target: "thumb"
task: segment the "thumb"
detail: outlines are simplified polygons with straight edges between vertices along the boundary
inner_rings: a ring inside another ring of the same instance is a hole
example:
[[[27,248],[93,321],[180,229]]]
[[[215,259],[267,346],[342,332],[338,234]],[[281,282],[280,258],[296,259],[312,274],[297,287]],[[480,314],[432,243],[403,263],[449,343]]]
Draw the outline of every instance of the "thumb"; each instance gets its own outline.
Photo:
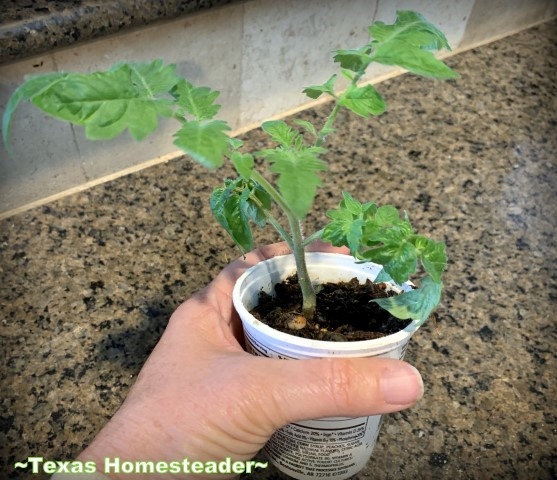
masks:
[[[420,374],[413,366],[400,360],[380,358],[324,358],[305,360],[271,360],[266,371],[267,394],[272,397],[269,405],[275,406],[277,410],[275,418],[285,424],[296,421],[333,416],[347,416],[351,417],[377,415],[402,410],[411,406],[423,396],[423,384]]]

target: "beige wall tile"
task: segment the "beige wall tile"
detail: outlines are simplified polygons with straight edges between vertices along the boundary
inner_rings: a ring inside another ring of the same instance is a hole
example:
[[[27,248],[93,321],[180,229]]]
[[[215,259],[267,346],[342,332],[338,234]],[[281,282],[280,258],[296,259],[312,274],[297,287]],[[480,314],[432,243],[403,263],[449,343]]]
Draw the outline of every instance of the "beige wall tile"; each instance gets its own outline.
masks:
[[[448,34],[450,44],[457,48],[465,31],[465,24],[474,4],[474,0],[428,0],[399,0],[390,2],[374,0],[362,0],[343,2],[341,9],[335,0],[282,1],[260,0],[245,4],[244,46],[241,119],[243,124],[254,124],[283,111],[304,105],[308,100],[301,92],[303,86],[323,82],[333,73],[339,71],[332,61],[332,51],[339,48],[356,48],[368,41],[367,27],[376,19],[391,22],[396,18],[396,10],[403,9],[418,10]],[[369,81],[386,76],[398,69],[388,66],[374,65],[363,79]]]
[[[47,118],[32,106],[27,104],[22,104],[16,111],[12,120],[10,139],[12,153],[11,157],[2,141],[0,145],[0,211],[5,211],[16,207],[33,199],[47,196],[54,192],[64,190],[68,185],[79,184],[87,180],[80,163],[72,129],[70,126]],[[11,94],[29,72],[40,73],[54,71],[55,66],[51,55],[45,55],[40,57],[0,67],[0,102],[2,114]]]
[[[1,90],[0,106],[2,110],[12,92],[28,72],[71,71],[87,72],[104,69],[120,60],[147,61],[161,57],[167,62],[177,64],[177,70],[198,84],[210,86],[220,91],[219,103],[223,105],[222,114],[236,129],[239,119],[241,61],[242,7],[232,6],[157,25],[137,31],[110,37],[40,57],[0,67]],[[160,130],[139,144],[126,134],[109,142],[91,142],[86,140],[82,128],[74,128],[44,115],[29,105],[22,105],[15,114],[12,136],[14,158],[9,159],[4,144],[0,146],[0,212],[9,210],[151,160],[177,150],[172,143],[178,124],[170,120],[162,120]],[[32,64],[42,65],[33,70]]]
[[[236,129],[238,125],[241,75],[240,69],[242,53],[240,48],[242,28],[242,8],[228,7],[214,12],[208,12],[130,33],[109,38],[83,46],[78,50],[68,50],[55,55],[55,60],[60,70],[72,70],[87,71],[106,68],[121,60],[144,61],[161,58],[167,63],[177,63],[177,71],[197,85],[209,86],[221,92],[219,103],[223,106],[220,113]],[[168,154],[177,150],[173,143],[173,135],[180,126],[176,121],[163,119],[157,132],[140,143],[134,141],[127,134],[109,142],[89,142],[81,130],[75,134],[83,167],[89,180],[115,172],[115,166],[123,169],[154,158]],[[88,62],[91,58],[99,59],[93,69]]]
[[[547,13],[555,6],[557,2],[553,0],[476,0],[475,4],[468,22],[462,45],[468,47],[488,41],[533,25],[548,17]]]
[[[111,37],[13,64],[0,66],[0,110],[26,73],[36,73],[56,70],[89,71],[105,68],[120,60],[149,60],[157,58],[176,63],[179,71],[193,81],[221,91],[222,116],[238,129],[256,125],[267,118],[307,106],[309,100],[301,91],[304,86],[325,81],[337,68],[332,61],[332,51],[339,48],[356,48],[368,41],[367,27],[375,19],[393,22],[397,8],[418,10],[445,32],[453,49],[466,48],[526,27],[557,14],[557,0],[353,0],[346,2],[331,0],[251,0]],[[166,119],[156,135],[141,143],[136,143],[127,135],[109,142],[88,142],[81,131],[46,117],[26,104],[16,113],[12,137],[15,158],[8,158],[4,145],[0,145],[0,213],[104,177],[113,175],[122,170],[153,162],[176,149],[171,143],[177,124]],[[386,66],[373,67],[364,80],[375,81],[393,74],[394,68]]]
[[[376,0],[355,0],[342,3],[342,9],[336,1],[310,0],[303,1],[287,0],[278,2],[273,0],[260,0],[245,4],[242,98],[241,118],[243,125],[257,123],[269,117],[306,103],[309,99],[301,92],[304,86],[324,82],[337,69],[332,60],[332,51],[339,48],[359,47],[368,40],[367,27],[372,21],[376,7]]]

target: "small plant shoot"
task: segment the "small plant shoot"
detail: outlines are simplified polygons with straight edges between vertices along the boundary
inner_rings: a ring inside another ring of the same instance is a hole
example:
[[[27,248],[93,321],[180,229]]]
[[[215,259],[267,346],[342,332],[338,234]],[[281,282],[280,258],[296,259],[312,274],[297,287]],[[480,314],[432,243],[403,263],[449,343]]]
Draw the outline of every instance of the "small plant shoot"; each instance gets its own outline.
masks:
[[[219,93],[206,87],[195,86],[177,74],[175,65],[165,65],[161,59],[146,63],[118,63],[107,71],[88,74],[72,73],[53,73],[31,77],[17,89],[9,100],[3,119],[3,138],[7,146],[13,113],[21,102],[28,101],[51,116],[84,127],[86,137],[94,141],[111,139],[126,131],[136,140],[142,140],[157,129],[160,117],[173,117],[178,123],[174,144],[192,158],[209,169],[216,169],[226,161],[231,161],[238,175],[215,190],[210,199],[212,213],[243,253],[254,248],[252,228],[270,224],[289,245],[295,258],[303,299],[303,316],[309,320],[313,317],[316,305],[314,286],[307,272],[304,253],[306,246],[318,238],[337,246],[347,246],[354,257],[361,261],[372,261],[384,266],[377,281],[393,281],[400,284],[412,278],[417,288],[389,298],[373,300],[397,318],[424,322],[441,299],[442,275],[447,262],[444,244],[415,233],[406,214],[401,214],[391,205],[380,206],[372,202],[362,203],[345,192],[337,208],[326,213],[330,222],[321,230],[306,237],[302,234],[304,218],[312,208],[317,190],[328,167],[324,159],[326,138],[334,133],[334,122],[340,110],[345,109],[365,118],[382,114],[388,108],[381,94],[370,84],[360,85],[361,78],[372,63],[399,66],[414,74],[440,79],[454,79],[458,75],[431,52],[450,48],[444,34],[419,14],[411,11],[398,11],[395,23],[390,25],[377,21],[369,27],[370,41],[359,48],[334,51],[334,61],[339,64],[339,72],[321,84],[308,86],[303,91],[310,98],[331,97],[331,111],[322,125],[294,119],[292,126],[281,120],[264,122],[261,127],[276,146],[255,152],[245,153],[241,140],[229,137],[230,124],[217,118],[220,106],[215,103]],[[267,161],[271,174],[268,178],[255,168],[257,158]],[[339,94],[336,85],[340,75],[347,80],[348,85]]]

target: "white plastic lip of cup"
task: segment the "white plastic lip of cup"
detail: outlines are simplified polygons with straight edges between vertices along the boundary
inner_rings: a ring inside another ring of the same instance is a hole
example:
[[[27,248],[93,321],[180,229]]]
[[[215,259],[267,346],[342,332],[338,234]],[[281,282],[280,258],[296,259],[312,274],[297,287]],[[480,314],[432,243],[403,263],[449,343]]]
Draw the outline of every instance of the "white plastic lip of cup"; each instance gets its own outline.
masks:
[[[295,273],[295,262],[292,255],[284,255],[261,262],[243,273],[236,283],[233,293],[234,305],[243,322],[246,333],[251,336],[255,335],[261,341],[269,342],[268,347],[279,350],[287,357],[298,358],[333,357],[356,357],[377,356],[397,348],[402,343],[406,343],[417,329],[416,325],[413,321],[404,329],[388,336],[376,339],[351,342],[335,342],[306,339],[278,331],[259,321],[248,312],[256,306],[260,290],[271,293],[275,284]],[[373,281],[383,267],[373,263],[358,263],[352,256],[332,253],[312,252],[306,254],[306,260],[312,281],[319,283],[334,281],[348,281],[356,276],[361,283],[368,278]],[[406,283],[399,287],[406,291],[412,288],[410,283]]]
[[[368,461],[374,448],[381,424],[382,415],[354,418],[341,417],[303,421],[288,425],[278,430],[264,448],[270,460],[278,469],[299,480],[309,480],[323,475],[340,480],[346,479],[358,473]],[[287,359],[297,359],[322,357],[378,357],[402,359],[410,339],[417,328],[415,321],[399,332],[377,339],[349,342],[335,342],[306,339],[287,334],[271,328],[253,317],[249,312],[257,303],[260,290],[272,293],[274,285],[295,272],[295,263],[292,254],[266,260],[247,270],[238,280],[233,291],[234,305],[243,322],[247,350],[251,353],[263,356]],[[307,253],[306,258],[311,279],[318,283],[350,280],[355,277],[361,282],[368,278],[373,281],[383,267],[370,263],[359,263],[351,256],[339,254],[321,253]],[[333,435],[344,446],[339,454],[339,443],[328,444]],[[313,442],[313,446],[302,455],[308,441]],[[392,288],[412,289],[410,283]]]

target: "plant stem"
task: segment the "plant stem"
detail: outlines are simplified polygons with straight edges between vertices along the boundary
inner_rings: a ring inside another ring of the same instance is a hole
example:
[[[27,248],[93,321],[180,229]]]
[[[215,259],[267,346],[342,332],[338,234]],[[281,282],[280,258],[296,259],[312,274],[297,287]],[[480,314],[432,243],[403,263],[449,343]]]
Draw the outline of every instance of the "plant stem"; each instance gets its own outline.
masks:
[[[321,147],[326,137],[331,131],[335,120],[342,106],[338,102],[338,98],[335,94],[335,104],[322,128],[319,130],[317,139],[314,146]],[[367,66],[364,67],[358,72],[354,76],[349,84],[356,86],[359,81],[365,72]]]
[[[303,240],[303,245],[304,249],[306,247],[316,240],[320,239],[322,237],[324,229],[322,229],[316,232],[315,232],[308,237]]]
[[[251,173],[251,179],[253,180],[262,187],[285,213],[288,216],[293,214],[281,195],[267,179],[256,170],[254,169]]]
[[[314,317],[316,308],[316,296],[307,268],[305,255],[303,238],[300,223],[294,216],[288,214],[288,219],[292,236],[292,243],[293,245],[292,252],[295,258],[298,280],[301,289],[303,301],[302,308],[303,315],[306,319],[310,320]]]
[[[287,218],[290,229],[290,239],[286,239],[294,255],[299,283],[301,288],[303,300],[302,312],[306,319],[312,319],[315,313],[316,303],[316,297],[306,265],[304,247],[304,241],[300,223],[298,219],[290,209],[278,191],[269,183],[265,177],[253,169],[251,177],[257,183],[265,190],[284,212]],[[284,229],[277,229],[279,233],[284,239]]]
[[[306,319],[310,320],[314,317],[316,308],[316,295],[307,268],[305,253],[305,247],[314,240],[321,237],[322,230],[316,232],[304,241],[301,225],[299,220],[290,209],[279,192],[257,171],[253,170],[251,176],[252,180],[259,184],[271,197],[284,212],[288,220],[290,231],[290,237],[272,216],[268,218],[280,235],[286,240],[290,247],[295,259],[298,281],[301,289],[303,301],[302,308],[303,315]],[[337,101],[319,132],[314,145],[319,148],[323,143],[327,135],[332,132],[332,127],[342,106]],[[356,74],[350,83],[356,84],[359,80],[364,72],[362,71]]]
[[[293,248],[291,236],[290,236],[278,221],[264,206],[260,200],[254,195],[250,198],[261,210],[264,214],[267,220],[275,229],[279,234],[288,244],[291,249]]]
[[[315,146],[320,147],[323,143],[326,137],[331,130],[334,122],[340,110],[341,106],[337,103],[336,103],[329,115],[324,125],[318,134],[318,138],[316,139]]]

